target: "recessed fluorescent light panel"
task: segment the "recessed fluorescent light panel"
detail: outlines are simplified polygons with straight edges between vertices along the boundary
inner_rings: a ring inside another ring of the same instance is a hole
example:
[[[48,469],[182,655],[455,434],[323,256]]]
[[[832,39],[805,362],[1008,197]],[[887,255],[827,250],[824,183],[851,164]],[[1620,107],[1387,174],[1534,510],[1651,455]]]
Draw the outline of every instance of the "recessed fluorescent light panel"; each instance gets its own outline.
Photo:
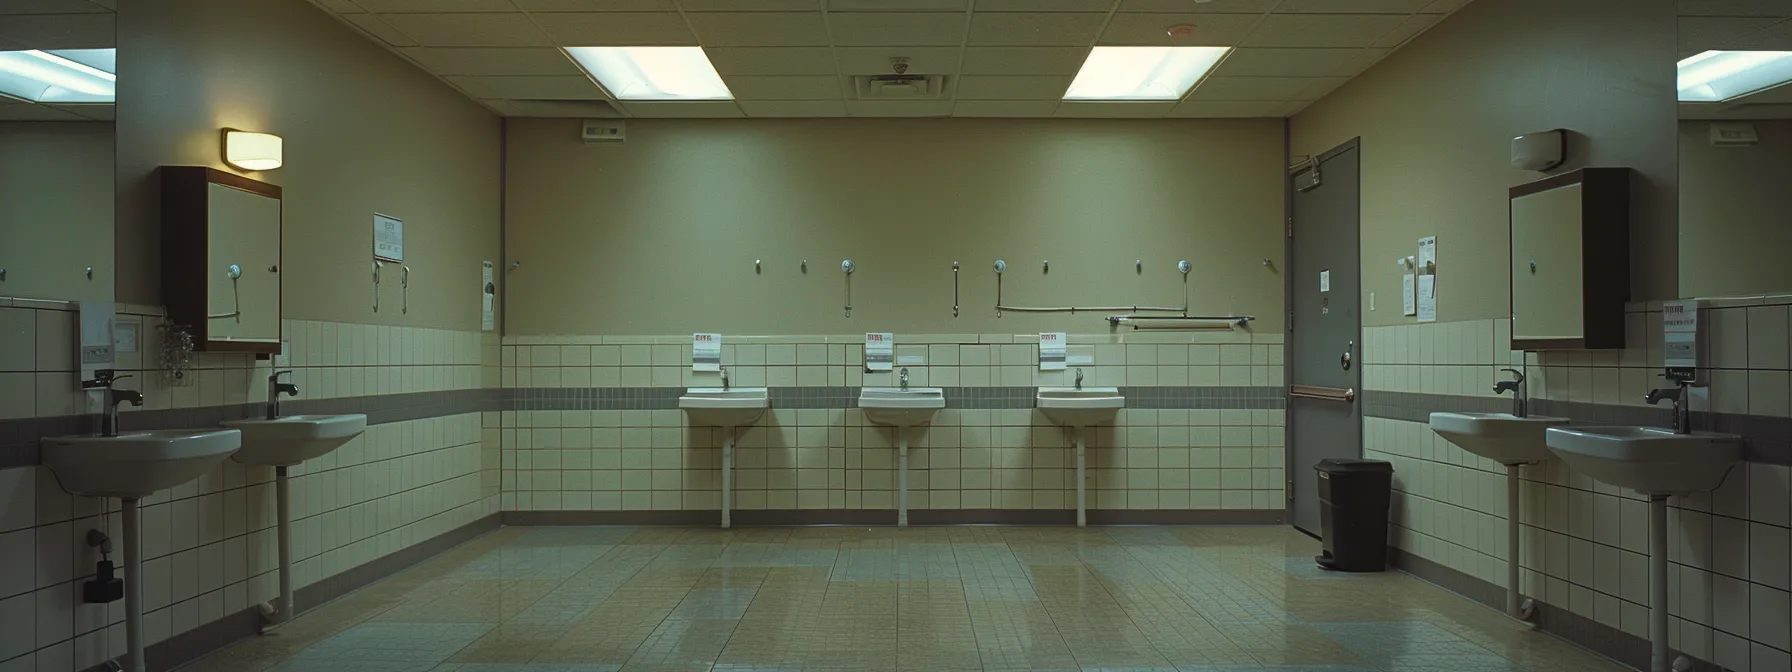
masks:
[[[96,49],[92,50],[18,51],[0,51],[0,94],[38,103],[114,103],[116,98],[115,49]]]
[[[1677,70],[1678,100],[1682,102],[1722,102],[1792,82],[1792,52],[1780,51],[1707,51],[1680,61]]]
[[[692,47],[567,47],[566,52],[619,100],[699,101],[704,100],[732,100],[733,96],[701,48]]]
[[[1225,56],[1230,49],[1225,47],[1094,47],[1064,96],[1066,100],[1178,100]]]

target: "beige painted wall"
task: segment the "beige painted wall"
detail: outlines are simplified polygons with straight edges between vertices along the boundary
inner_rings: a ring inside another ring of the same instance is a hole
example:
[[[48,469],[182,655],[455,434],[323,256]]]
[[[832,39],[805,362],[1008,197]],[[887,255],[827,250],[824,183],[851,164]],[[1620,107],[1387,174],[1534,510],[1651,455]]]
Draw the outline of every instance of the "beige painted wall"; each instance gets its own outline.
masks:
[[[1743,147],[1714,147],[1709,140],[1709,122],[1687,121],[1680,122],[1680,295],[1693,298],[1792,292],[1792,264],[1787,263],[1786,252],[1792,249],[1792,156],[1792,121],[1782,120],[1750,121],[1761,138],[1759,144]]]
[[[112,122],[19,122],[0,122],[0,268],[6,269],[5,281],[0,282],[0,295],[65,300],[110,300],[113,295],[113,173],[114,127]],[[86,278],[86,267],[94,268],[93,279]]]
[[[1189,296],[1197,312],[1255,314],[1257,333],[1279,333],[1282,323],[1282,127],[1279,121],[758,120],[741,122],[630,120],[626,144],[582,145],[577,120],[512,119],[508,126],[507,255],[523,265],[509,274],[508,334],[670,334],[706,331],[759,334],[1104,332],[1106,314],[995,316],[995,258],[1008,261],[1003,298],[1009,304],[1181,305],[1183,293],[1176,261],[1190,259]],[[839,263],[853,258],[852,318],[844,317],[846,285]],[[953,260],[961,261],[960,318],[952,318]]]
[[[156,167],[164,164],[223,166],[218,145],[220,127],[273,132],[285,139],[285,168],[251,176],[284,187],[285,318],[472,329],[479,328],[479,262],[497,259],[499,238],[500,120],[476,104],[301,0],[126,0],[120,3],[120,96],[118,297],[136,303],[159,303],[159,236]],[[389,268],[384,281],[382,311],[373,313],[370,264],[372,215],[379,211],[406,220],[406,264],[412,267],[408,314],[400,314],[399,272]]]
[[[1378,293],[1378,310],[1364,313],[1367,327],[1411,322],[1399,315],[1400,274],[1393,260],[1413,253],[1420,236],[1438,235],[1439,319],[1444,322],[1508,316],[1508,187],[1541,177],[1509,166],[1509,140],[1515,135],[1558,128],[1574,131],[1567,170],[1585,166],[1627,166],[1638,170],[1632,197],[1632,300],[1676,297],[1676,174],[1674,78],[1676,31],[1674,0],[1483,0],[1471,4],[1293,119],[1291,150],[1294,156],[1318,153],[1361,136],[1363,291]]]

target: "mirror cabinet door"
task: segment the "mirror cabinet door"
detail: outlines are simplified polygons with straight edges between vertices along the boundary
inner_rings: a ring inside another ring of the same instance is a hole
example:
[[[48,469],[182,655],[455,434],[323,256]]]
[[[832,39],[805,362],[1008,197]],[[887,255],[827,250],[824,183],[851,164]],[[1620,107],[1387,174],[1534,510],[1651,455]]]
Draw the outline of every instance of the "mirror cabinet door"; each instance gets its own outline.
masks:
[[[281,188],[211,168],[163,166],[163,261],[164,297],[171,320],[193,332],[196,350],[278,353],[281,341]]]

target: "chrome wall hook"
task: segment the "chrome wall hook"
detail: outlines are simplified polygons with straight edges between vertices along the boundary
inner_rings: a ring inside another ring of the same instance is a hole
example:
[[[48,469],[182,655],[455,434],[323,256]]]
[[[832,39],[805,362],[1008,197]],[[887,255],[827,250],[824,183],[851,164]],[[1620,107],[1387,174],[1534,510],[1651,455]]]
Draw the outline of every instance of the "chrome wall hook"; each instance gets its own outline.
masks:
[[[401,266],[401,314],[408,314],[408,278],[410,271],[409,266]]]

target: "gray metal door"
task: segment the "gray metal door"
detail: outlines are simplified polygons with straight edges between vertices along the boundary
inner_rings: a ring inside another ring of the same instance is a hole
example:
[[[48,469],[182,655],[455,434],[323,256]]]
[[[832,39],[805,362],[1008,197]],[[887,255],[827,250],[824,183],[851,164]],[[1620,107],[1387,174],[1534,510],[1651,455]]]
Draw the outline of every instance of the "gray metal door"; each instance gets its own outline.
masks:
[[[1356,397],[1360,385],[1359,198],[1359,163],[1356,139],[1289,173],[1292,196],[1289,252],[1288,381],[1290,385],[1287,417],[1292,521],[1297,528],[1316,536],[1321,534],[1315,464],[1326,457],[1361,457],[1361,413]]]

